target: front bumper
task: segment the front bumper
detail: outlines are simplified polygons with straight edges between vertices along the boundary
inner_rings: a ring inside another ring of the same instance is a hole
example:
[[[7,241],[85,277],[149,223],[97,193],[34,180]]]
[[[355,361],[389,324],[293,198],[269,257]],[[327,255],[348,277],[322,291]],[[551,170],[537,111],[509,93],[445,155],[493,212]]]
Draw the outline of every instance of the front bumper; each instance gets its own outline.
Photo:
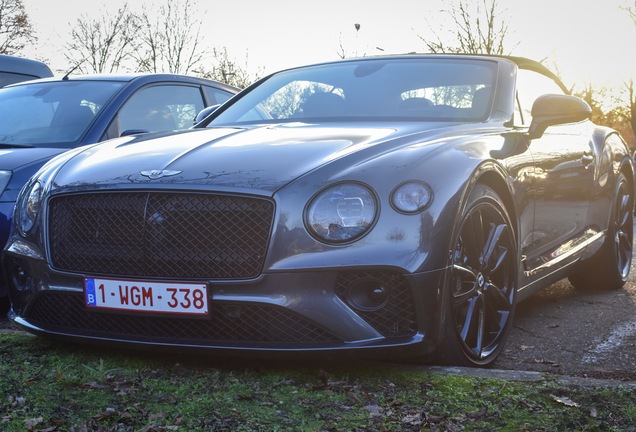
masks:
[[[9,316],[18,326],[32,333],[77,341],[182,350],[187,349],[266,352],[310,352],[362,350],[394,351],[405,350],[417,355],[428,355],[434,348],[441,318],[440,304],[443,270],[414,274],[405,274],[394,268],[350,268],[265,274],[256,280],[244,281],[218,281],[209,283],[210,314],[205,318],[163,316],[158,314],[100,311],[86,307],[83,291],[84,276],[54,271],[40,258],[23,253],[29,248],[14,247],[5,250],[4,269],[8,277],[13,308]],[[379,288],[385,295],[375,302],[366,298]]]

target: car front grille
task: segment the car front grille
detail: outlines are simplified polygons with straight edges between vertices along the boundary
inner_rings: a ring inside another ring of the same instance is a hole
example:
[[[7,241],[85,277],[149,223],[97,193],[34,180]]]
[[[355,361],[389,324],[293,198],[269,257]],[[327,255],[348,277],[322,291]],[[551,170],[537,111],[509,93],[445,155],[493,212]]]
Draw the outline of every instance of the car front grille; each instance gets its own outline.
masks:
[[[144,192],[117,192],[65,195],[52,198],[49,204],[49,240],[52,266],[60,270],[99,275],[181,278],[188,279],[240,279],[257,277],[262,270],[271,232],[274,209],[273,202],[264,199],[239,196],[186,193]]]
[[[39,295],[25,313],[24,318],[31,323],[45,330],[77,335],[157,343],[209,346],[219,345],[228,346],[289,346],[337,342],[336,338],[313,323],[287,309],[272,305],[248,303],[217,303],[210,306],[209,318],[165,317],[141,314],[134,315],[91,311],[84,307],[82,293],[73,293],[47,292]]]

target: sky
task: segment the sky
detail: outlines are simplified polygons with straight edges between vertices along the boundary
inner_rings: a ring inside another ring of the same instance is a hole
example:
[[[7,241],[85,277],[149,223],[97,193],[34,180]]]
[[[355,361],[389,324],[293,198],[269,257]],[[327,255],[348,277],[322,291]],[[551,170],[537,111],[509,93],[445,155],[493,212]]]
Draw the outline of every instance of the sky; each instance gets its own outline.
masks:
[[[338,59],[343,47],[348,57],[355,56],[427,51],[421,37],[430,38],[436,34],[444,38],[454,33],[454,26],[447,12],[453,2],[448,0],[323,0],[316,2],[297,0],[189,0],[198,2],[197,14],[205,20],[202,37],[207,47],[226,48],[230,56],[251,73],[260,75],[293,66]],[[540,60],[560,75],[568,87],[582,88],[588,83],[598,86],[620,86],[626,79],[636,79],[636,26],[622,7],[635,5],[633,0],[498,0],[499,9],[509,24],[507,49],[513,54]],[[64,45],[69,41],[71,25],[81,16],[99,16],[106,7],[114,11],[124,0],[94,0],[22,0],[39,38],[38,42],[19,54],[47,61],[54,71],[67,69],[63,54]],[[139,11],[144,3],[161,3],[161,0],[127,0],[131,9]],[[170,0],[177,5],[184,0]]]

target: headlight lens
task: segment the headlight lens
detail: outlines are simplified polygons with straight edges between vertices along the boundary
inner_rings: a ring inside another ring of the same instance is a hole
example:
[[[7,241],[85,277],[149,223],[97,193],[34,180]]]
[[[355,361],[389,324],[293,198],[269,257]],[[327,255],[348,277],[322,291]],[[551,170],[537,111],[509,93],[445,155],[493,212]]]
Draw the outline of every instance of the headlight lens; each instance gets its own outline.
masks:
[[[11,171],[1,170],[0,171],[0,195],[3,193],[10,180],[12,173]]]
[[[22,234],[25,235],[31,230],[33,226],[40,208],[42,196],[42,186],[40,182],[36,180],[30,187],[23,196],[19,210],[19,227]]]
[[[392,204],[396,210],[405,213],[415,213],[424,210],[432,202],[432,192],[429,186],[420,182],[407,182],[400,185],[393,191],[391,199]]]
[[[306,211],[306,224],[310,232],[320,240],[333,243],[339,243],[352,241],[360,237],[367,232],[374,223],[377,212],[377,205],[374,193],[368,188],[360,184],[342,183],[331,187],[321,192],[312,199]]]

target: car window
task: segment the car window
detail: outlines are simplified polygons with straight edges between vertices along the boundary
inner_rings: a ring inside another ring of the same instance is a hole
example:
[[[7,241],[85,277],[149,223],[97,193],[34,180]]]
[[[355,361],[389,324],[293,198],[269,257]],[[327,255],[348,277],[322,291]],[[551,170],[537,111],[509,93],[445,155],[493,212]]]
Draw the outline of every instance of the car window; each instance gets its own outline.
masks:
[[[183,129],[191,126],[197,113],[205,107],[203,96],[199,87],[180,85],[155,85],[142,88],[134,93],[122,108],[118,116],[119,126],[119,134],[130,130],[163,131]]]
[[[24,81],[31,80],[39,78],[39,77],[32,75],[25,74],[0,71],[0,87],[3,87],[7,85]]]
[[[31,83],[0,89],[0,143],[18,145],[61,147],[72,147],[84,134],[99,111],[121,87],[124,83],[105,81],[56,81],[44,83]]]
[[[278,121],[333,120],[356,118],[373,120],[386,119],[452,121],[476,121],[487,114],[490,102],[496,68],[496,63],[491,61],[473,60],[459,61],[436,58],[427,61],[406,59],[401,61],[369,60],[322,65],[279,73],[269,78],[219,114],[208,126],[246,122]]]
[[[551,78],[531,70],[519,69],[517,79],[517,99],[515,105],[514,125],[520,127],[528,127],[532,120],[531,111],[534,101],[540,96],[546,94],[564,94],[564,92],[558,84]]]
[[[208,86],[203,87],[210,102],[210,105],[214,105],[221,104],[225,102],[231,98],[234,94],[230,92],[214,87]]]

